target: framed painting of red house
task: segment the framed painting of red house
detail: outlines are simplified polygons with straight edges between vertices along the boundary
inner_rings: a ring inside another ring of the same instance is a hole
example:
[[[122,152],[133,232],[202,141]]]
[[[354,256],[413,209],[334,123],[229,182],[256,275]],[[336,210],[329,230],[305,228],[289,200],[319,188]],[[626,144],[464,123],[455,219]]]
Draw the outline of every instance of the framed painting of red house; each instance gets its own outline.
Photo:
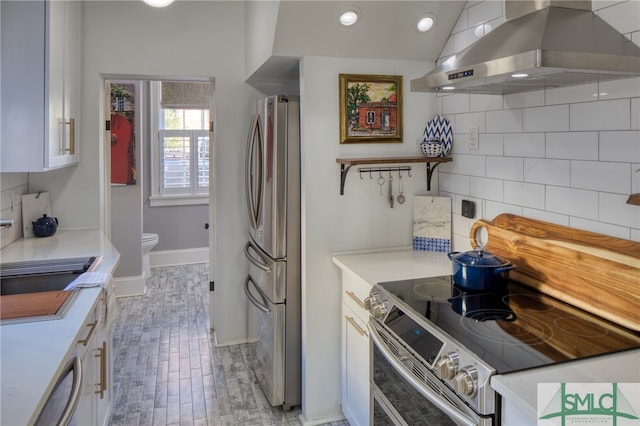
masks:
[[[402,76],[339,74],[340,92],[340,143],[402,143]]]

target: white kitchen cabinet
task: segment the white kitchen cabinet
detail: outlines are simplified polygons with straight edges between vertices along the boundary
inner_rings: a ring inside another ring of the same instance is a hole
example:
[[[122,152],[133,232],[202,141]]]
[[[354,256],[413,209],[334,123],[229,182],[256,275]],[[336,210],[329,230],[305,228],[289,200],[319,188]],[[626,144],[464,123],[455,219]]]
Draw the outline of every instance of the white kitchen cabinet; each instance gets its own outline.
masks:
[[[97,392],[96,397],[97,406],[96,409],[96,425],[107,425],[112,407],[112,398],[113,394],[112,389],[113,360],[112,353],[112,332],[110,327],[100,332],[96,338],[95,351],[95,366],[97,374],[95,381],[94,391]]]
[[[351,425],[367,425],[369,420],[369,409],[370,347],[368,330],[366,325],[368,321],[369,313],[364,307],[364,300],[368,295],[372,286],[351,272],[343,270],[342,277],[343,300],[342,307],[342,382],[341,400],[343,413]]]
[[[79,145],[76,139],[80,108],[80,81],[81,1],[4,1],[0,2],[1,30],[1,118],[2,124],[0,145],[1,151],[1,171],[6,172],[33,172],[50,170],[75,164],[79,161]]]
[[[104,328],[104,320],[102,316],[104,307],[104,298],[101,297],[85,322],[84,332],[81,333],[77,343],[77,351],[82,361],[82,369],[83,373],[80,399],[76,411],[75,417],[77,425],[106,425],[111,408],[112,396],[111,382],[112,370],[112,361],[111,357],[112,343],[111,328]]]

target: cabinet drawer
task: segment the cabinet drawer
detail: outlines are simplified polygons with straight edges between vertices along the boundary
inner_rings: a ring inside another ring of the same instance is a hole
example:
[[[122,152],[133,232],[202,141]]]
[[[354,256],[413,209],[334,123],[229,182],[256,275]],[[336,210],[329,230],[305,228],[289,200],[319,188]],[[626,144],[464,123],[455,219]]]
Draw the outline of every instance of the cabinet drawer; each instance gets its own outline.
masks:
[[[101,316],[100,303],[96,303],[92,308],[86,318],[76,337],[76,347],[77,355],[82,358],[91,346],[91,343],[99,328]]]
[[[368,321],[369,313],[364,307],[364,301],[369,295],[372,286],[362,279],[354,274],[347,271],[343,271],[342,287],[343,291],[342,295],[344,304],[348,306],[356,315],[359,318],[366,323]]]

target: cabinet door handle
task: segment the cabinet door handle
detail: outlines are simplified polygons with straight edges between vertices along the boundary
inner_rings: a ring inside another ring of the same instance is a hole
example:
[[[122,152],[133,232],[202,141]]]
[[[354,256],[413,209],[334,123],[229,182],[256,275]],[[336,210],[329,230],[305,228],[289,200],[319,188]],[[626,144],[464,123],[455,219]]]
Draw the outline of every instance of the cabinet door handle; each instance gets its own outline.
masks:
[[[82,346],[86,346],[90,340],[95,330],[98,323],[98,321],[95,321],[92,323],[87,324],[87,327],[90,327],[90,330],[85,339],[80,340],[77,342],[84,345]]]
[[[107,386],[107,366],[106,341],[103,341],[102,347],[97,348],[98,352],[95,356],[96,358],[100,358],[100,382],[96,385],[99,389],[93,393],[100,395],[100,399],[104,399],[104,392]]]
[[[358,298],[353,291],[345,291],[346,294],[361,308],[364,309],[364,305],[363,301]]]
[[[69,147],[64,150],[67,151],[72,155],[76,154],[75,153],[75,120],[74,118],[70,118],[68,119],[70,120],[65,123],[69,125]]]
[[[367,337],[368,336],[366,331],[360,327],[357,323],[353,318],[354,317],[346,316],[345,314],[345,318],[349,324],[351,324],[360,335],[363,336]]]

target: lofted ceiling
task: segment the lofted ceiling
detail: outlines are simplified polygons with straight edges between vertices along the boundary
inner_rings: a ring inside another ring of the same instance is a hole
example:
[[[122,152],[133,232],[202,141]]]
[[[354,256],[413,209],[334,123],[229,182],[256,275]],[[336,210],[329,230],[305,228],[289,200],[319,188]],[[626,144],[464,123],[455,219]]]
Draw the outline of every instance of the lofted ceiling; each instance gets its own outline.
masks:
[[[297,72],[297,59],[303,56],[323,56],[356,58],[436,61],[467,1],[463,0],[413,1],[378,0],[374,1],[329,1],[305,0],[297,1],[281,0],[278,7],[271,57],[247,81],[267,80],[275,72],[282,78],[286,78],[285,71],[292,76]],[[360,18],[357,23],[350,27],[341,26],[338,21],[340,14],[353,6],[360,12]],[[416,28],[418,19],[427,14],[434,16],[436,21],[434,27],[426,33],[420,33]]]

